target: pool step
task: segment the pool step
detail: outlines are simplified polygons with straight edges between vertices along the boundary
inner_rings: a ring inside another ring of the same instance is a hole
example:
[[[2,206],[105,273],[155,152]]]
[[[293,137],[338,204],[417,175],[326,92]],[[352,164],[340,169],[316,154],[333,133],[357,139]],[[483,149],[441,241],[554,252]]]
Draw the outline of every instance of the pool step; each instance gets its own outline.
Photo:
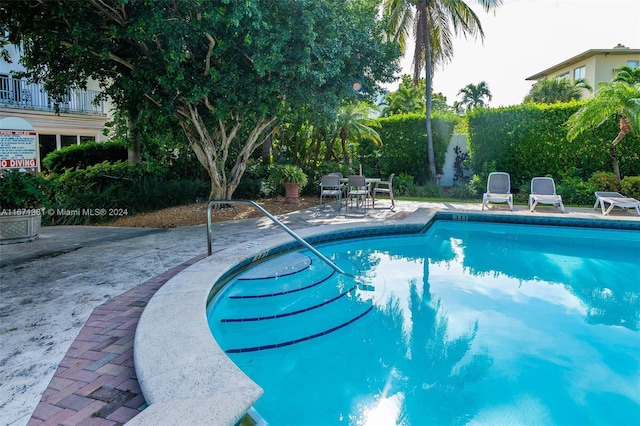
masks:
[[[354,282],[350,288],[345,288],[343,292],[338,292],[333,297],[321,299],[307,295],[287,305],[276,304],[271,300],[260,307],[255,300],[243,300],[245,307],[236,306],[232,312],[225,309],[227,313],[224,318],[220,318],[219,331],[216,338],[223,349],[231,353],[274,348],[309,340],[336,331],[360,318],[370,311],[372,307],[371,301],[360,298],[357,284]]]

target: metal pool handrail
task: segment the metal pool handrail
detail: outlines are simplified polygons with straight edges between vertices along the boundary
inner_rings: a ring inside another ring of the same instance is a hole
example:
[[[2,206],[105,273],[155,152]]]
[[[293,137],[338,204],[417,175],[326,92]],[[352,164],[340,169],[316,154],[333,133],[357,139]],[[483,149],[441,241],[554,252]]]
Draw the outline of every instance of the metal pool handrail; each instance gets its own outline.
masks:
[[[208,255],[209,257],[212,253],[211,228],[211,212],[214,205],[223,204],[249,204],[253,206],[279,226],[300,243],[311,251],[334,270],[343,275],[352,277],[354,276],[344,271],[305,240],[272,215],[266,210],[253,201],[251,200],[213,200],[208,203],[207,210],[207,233]]]

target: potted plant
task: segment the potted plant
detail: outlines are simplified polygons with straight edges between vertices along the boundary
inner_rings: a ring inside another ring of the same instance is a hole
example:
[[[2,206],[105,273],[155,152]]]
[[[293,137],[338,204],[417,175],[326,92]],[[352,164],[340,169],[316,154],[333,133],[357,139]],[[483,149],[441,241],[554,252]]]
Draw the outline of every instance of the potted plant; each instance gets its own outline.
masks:
[[[47,180],[28,172],[13,170],[6,170],[0,173],[0,244],[4,244],[33,241],[38,237],[42,216],[47,199]]]
[[[282,165],[277,165],[272,168],[269,179],[277,185],[283,184],[285,189],[285,203],[292,204],[300,204],[299,195],[300,186],[307,185],[308,179],[303,170],[299,167],[291,164],[284,164]]]

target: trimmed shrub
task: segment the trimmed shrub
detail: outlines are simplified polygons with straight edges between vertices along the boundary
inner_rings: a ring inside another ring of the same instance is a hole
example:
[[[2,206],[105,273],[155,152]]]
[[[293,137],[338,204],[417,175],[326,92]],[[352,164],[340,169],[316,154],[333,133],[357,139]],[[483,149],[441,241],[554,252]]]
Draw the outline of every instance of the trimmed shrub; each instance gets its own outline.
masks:
[[[587,182],[594,187],[596,191],[605,191],[616,192],[620,191],[620,185],[617,178],[613,172],[594,172]]]
[[[631,198],[640,199],[640,176],[627,176],[621,180],[621,191],[626,195]]]
[[[417,188],[418,190],[415,195],[419,197],[430,198],[444,198],[444,193],[443,189],[440,185],[433,183],[426,183],[425,185]]]
[[[165,168],[152,163],[142,162],[132,165],[126,162],[109,163],[105,162],[82,169],[67,170],[55,180],[57,188],[52,208],[56,211],[55,215],[46,218],[50,224],[76,224],[105,222],[118,217],[108,215],[108,212],[124,210],[129,214],[150,211],[172,206],[194,202],[198,199],[206,199],[209,189],[209,182],[204,181],[168,179],[169,171]],[[77,211],[81,213],[74,215],[56,214],[60,210]],[[83,214],[92,212],[97,214]],[[97,213],[102,211],[106,214]]]
[[[471,184],[466,184],[464,185],[459,185],[451,187],[449,191],[449,196],[453,198],[465,200],[476,199],[478,198],[477,192]]]
[[[509,172],[513,187],[521,187],[533,177],[549,175],[557,179],[564,173],[572,168],[580,171],[580,179],[588,180],[594,172],[613,169],[612,162],[609,153],[609,146],[619,131],[617,120],[612,119],[590,132],[584,134],[572,141],[567,140],[567,129],[565,123],[584,103],[576,102],[547,105],[531,104],[495,109],[476,109],[468,114],[469,126],[469,142],[472,171],[482,170],[489,162],[495,162],[495,170]],[[640,175],[640,136],[629,134],[618,146],[617,151],[622,175]]]
[[[393,191],[396,196],[403,195],[408,195],[416,192],[416,187],[413,176],[402,173],[398,175],[394,176],[393,183]]]
[[[52,189],[51,182],[38,175],[28,172],[21,172],[17,170],[6,170],[0,172],[0,210],[29,209],[36,209],[49,206]]]
[[[91,142],[69,146],[49,153],[42,161],[44,167],[48,170],[54,173],[59,174],[69,169],[82,168],[101,163],[105,161],[112,162],[126,161],[128,157],[127,148],[123,141],[111,141],[103,143]]]
[[[383,143],[379,146],[368,140],[362,140],[358,145],[357,153],[366,169],[365,174],[380,176],[387,176],[393,173],[398,174],[402,173],[413,176],[417,184],[425,184],[429,179],[425,116],[418,114],[406,114],[377,119],[380,128],[375,127],[381,137]],[[441,174],[446,152],[455,125],[460,119],[452,114],[435,114],[432,118],[432,128],[436,168]]]
[[[562,177],[559,183],[556,181],[556,192],[562,196],[564,204],[583,205],[592,205],[595,199],[594,197],[594,193],[597,189],[593,184],[582,180],[581,176],[582,174],[581,170],[575,168],[571,168],[566,173],[562,173]]]

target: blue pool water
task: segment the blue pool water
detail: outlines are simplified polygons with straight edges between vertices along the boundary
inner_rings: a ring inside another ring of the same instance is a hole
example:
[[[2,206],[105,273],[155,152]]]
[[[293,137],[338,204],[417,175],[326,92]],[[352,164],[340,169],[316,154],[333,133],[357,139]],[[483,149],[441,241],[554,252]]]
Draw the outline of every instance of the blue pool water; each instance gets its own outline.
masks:
[[[237,276],[213,299],[208,309],[209,326],[219,345],[243,371],[264,389],[264,395],[254,406],[270,425],[442,425],[465,424],[598,425],[637,425],[640,418],[640,232],[594,229],[447,221],[438,221],[424,234],[346,240],[318,246],[320,251],[344,269],[359,275],[360,281],[336,274],[306,249],[267,260]]]

